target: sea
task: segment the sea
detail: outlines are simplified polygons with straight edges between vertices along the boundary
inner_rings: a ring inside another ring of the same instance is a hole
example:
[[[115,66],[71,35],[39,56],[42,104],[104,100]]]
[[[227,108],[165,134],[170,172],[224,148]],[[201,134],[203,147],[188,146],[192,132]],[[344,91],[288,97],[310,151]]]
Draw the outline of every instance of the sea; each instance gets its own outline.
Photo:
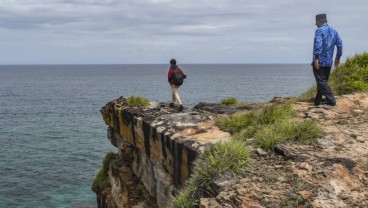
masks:
[[[0,65],[0,207],[36,208],[88,208],[97,207],[96,196],[91,190],[91,184],[102,163],[103,156],[109,152],[116,152],[116,148],[111,145],[107,138],[107,127],[104,123],[99,111],[106,103],[121,96],[140,96],[159,102],[171,102],[171,91],[167,79],[168,65],[147,65]],[[180,95],[185,108],[190,108],[200,102],[217,102],[227,98],[235,98],[239,101],[250,102],[262,102],[269,101],[276,96],[287,97],[300,95],[314,85],[315,81],[309,64],[185,64],[179,65],[188,76],[180,88]]]

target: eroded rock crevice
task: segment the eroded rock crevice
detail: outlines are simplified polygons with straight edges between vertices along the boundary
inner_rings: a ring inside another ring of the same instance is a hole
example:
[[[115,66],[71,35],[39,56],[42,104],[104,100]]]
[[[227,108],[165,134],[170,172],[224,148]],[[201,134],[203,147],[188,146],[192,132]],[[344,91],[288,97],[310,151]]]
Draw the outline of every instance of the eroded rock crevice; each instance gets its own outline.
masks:
[[[313,103],[297,102],[293,106],[296,113],[295,120],[300,121],[314,119],[327,135],[317,139],[317,144],[309,145],[287,142],[279,144],[272,150],[264,150],[258,147],[249,147],[252,152],[252,165],[249,170],[234,178],[222,178],[211,182],[205,191],[206,198],[200,198],[200,208],[233,207],[310,207],[319,208],[352,207],[368,207],[368,93],[357,93],[349,95],[336,96],[337,106],[313,106]],[[170,197],[176,193],[190,176],[193,162],[205,147],[219,141],[226,141],[231,138],[230,134],[222,131],[214,124],[217,116],[259,108],[271,103],[254,104],[244,107],[232,107],[216,104],[200,103],[192,109],[185,109],[184,113],[168,107],[168,104],[151,103],[149,107],[141,109],[126,107],[123,97],[110,102],[100,110],[107,127],[108,140],[119,150],[110,164],[109,178],[112,186],[97,193],[99,207],[172,207]]]
[[[143,109],[127,107],[125,104],[125,98],[122,97],[110,102],[100,110],[106,125],[108,125],[107,134],[111,144],[118,148],[118,153],[110,163],[109,177],[111,184],[110,195],[100,199],[102,202],[105,198],[106,204],[99,207],[172,207],[170,198],[181,188],[192,172],[192,166],[193,162],[205,147],[219,141],[225,141],[230,139],[230,134],[220,130],[215,125],[214,114],[200,110],[186,109],[183,113],[169,107],[168,104],[162,104],[151,102],[149,107]],[[105,189],[103,192],[108,193]]]

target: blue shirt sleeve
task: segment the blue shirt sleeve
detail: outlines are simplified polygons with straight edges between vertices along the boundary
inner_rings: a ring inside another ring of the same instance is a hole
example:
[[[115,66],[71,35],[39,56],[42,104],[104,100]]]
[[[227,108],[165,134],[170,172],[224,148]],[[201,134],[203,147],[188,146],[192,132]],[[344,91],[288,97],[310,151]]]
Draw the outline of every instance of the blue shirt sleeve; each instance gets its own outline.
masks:
[[[339,60],[342,55],[343,50],[343,46],[342,41],[339,35],[336,30],[331,27],[326,23],[323,24],[323,25],[318,28],[315,32],[314,40],[313,55],[312,66],[315,59],[318,58],[320,67],[331,67],[333,63],[334,48],[336,47],[337,49],[336,58],[334,59]]]
[[[340,58],[342,55],[342,50],[343,46],[342,41],[338,33],[336,33],[337,37],[336,43],[337,51],[336,58],[334,59],[339,60],[340,60]]]
[[[323,43],[322,31],[318,29],[315,31],[314,44],[313,59],[315,59],[319,57],[322,52],[322,41]]]

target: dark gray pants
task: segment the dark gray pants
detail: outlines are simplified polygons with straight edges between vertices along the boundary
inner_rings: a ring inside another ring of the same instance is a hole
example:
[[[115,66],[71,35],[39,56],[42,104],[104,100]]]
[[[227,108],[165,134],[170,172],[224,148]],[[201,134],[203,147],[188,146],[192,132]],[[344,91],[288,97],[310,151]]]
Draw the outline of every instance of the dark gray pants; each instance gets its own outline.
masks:
[[[330,87],[327,82],[330,74],[331,68],[332,67],[320,67],[319,69],[315,69],[313,66],[313,71],[315,79],[316,79],[317,87],[317,95],[316,95],[314,103],[317,104],[319,104],[320,103],[322,99],[322,95],[324,95],[326,98],[326,102],[329,103],[334,103],[336,102],[332,91]]]

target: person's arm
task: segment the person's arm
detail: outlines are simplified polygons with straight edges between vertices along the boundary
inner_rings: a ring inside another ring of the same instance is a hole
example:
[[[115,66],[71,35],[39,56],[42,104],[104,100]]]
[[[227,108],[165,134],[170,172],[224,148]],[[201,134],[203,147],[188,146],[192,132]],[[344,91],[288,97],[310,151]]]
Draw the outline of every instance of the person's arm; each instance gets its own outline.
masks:
[[[172,77],[172,71],[170,66],[168,73],[168,82],[171,83]]]
[[[179,70],[181,74],[182,74],[184,79],[188,78],[187,77],[187,76],[180,67]]]
[[[317,69],[319,69],[319,62],[318,60],[322,52],[322,31],[317,29],[315,33],[314,44],[314,49],[313,53],[314,59],[314,67]]]
[[[340,59],[342,55],[343,51],[343,46],[342,41],[338,33],[336,31],[337,38],[336,43],[337,51],[335,60],[334,64],[336,68],[340,63]]]

